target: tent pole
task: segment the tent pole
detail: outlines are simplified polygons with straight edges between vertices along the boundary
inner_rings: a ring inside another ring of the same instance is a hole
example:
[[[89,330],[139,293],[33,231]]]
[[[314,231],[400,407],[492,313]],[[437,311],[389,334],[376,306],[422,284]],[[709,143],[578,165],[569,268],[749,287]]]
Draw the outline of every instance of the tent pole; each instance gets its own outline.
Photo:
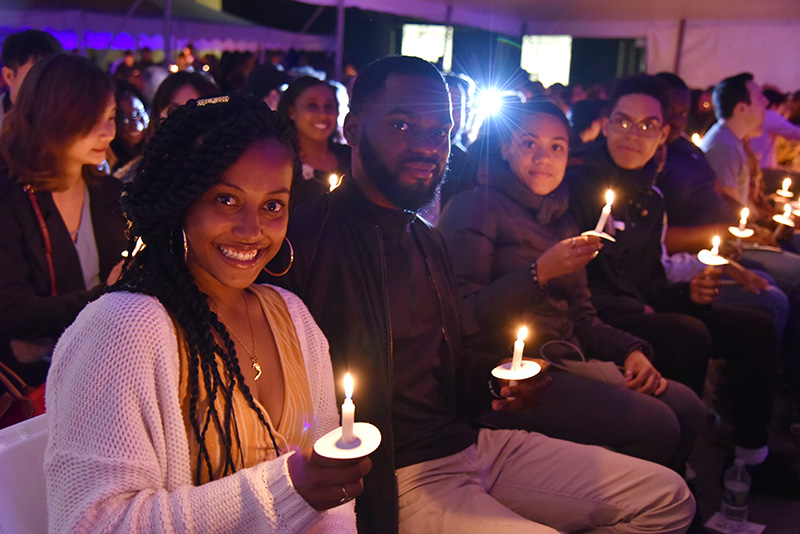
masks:
[[[125,17],[119,26],[116,31],[112,36],[107,46],[100,57],[98,63],[102,65],[104,62],[107,55],[111,48],[113,43],[117,37],[125,28],[136,10],[141,3],[142,0],[136,0],[126,13]]]
[[[335,76],[335,80],[341,80],[343,72],[344,33],[345,27],[345,17],[344,0],[338,0],[337,11],[336,38]]]
[[[163,33],[164,43],[164,56],[165,54],[164,62],[168,67],[171,62],[171,39],[172,41],[171,28],[172,0],[166,0],[165,4],[164,19],[164,29]]]
[[[679,23],[678,32],[678,37],[676,50],[673,71],[677,75],[679,75],[680,64],[681,60],[682,53],[682,49],[685,33],[686,19],[681,19]]]

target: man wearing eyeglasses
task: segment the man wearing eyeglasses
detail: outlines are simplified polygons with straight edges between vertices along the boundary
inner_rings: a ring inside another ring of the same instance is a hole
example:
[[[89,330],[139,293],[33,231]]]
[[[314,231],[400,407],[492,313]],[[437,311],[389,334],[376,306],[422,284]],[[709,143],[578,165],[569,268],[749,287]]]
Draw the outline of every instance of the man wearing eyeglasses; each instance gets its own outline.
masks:
[[[752,493],[800,499],[800,476],[773,454],[769,454],[767,428],[772,409],[773,372],[776,344],[774,325],[767,316],[752,310],[714,305],[719,295],[720,268],[708,268],[683,283],[668,283],[661,260],[665,210],[663,195],[654,185],[657,169],[654,157],[659,146],[667,140],[670,128],[665,119],[665,112],[669,107],[668,87],[655,76],[639,75],[620,80],[612,93],[609,116],[602,124],[605,138],[586,146],[568,166],[565,179],[570,187],[570,211],[582,231],[594,229],[604,204],[606,189],[614,190],[614,203],[605,230],[616,242],[607,242],[596,259],[588,264],[587,272],[593,303],[603,321],[648,341],[655,350],[654,364],[666,377],[683,382],[702,394],[708,358],[726,358],[727,378],[733,395],[729,401],[735,447],[734,455],[744,459],[752,476]]]

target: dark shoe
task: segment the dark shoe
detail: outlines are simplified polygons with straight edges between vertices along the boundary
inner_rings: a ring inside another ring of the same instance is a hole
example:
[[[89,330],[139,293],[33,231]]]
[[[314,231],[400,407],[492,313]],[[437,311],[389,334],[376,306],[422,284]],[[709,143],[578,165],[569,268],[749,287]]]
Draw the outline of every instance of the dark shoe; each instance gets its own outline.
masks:
[[[800,500],[800,475],[787,463],[774,454],[769,454],[762,464],[746,466],[752,480],[750,494],[768,496],[792,500]]]

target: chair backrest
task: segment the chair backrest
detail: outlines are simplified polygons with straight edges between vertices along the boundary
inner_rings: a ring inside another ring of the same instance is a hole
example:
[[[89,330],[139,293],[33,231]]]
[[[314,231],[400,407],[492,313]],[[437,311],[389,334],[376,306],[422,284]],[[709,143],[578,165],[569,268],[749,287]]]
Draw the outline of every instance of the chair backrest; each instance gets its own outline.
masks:
[[[0,430],[0,534],[45,534],[47,530],[46,490],[44,472],[44,457],[48,434],[47,413],[4,429]]]

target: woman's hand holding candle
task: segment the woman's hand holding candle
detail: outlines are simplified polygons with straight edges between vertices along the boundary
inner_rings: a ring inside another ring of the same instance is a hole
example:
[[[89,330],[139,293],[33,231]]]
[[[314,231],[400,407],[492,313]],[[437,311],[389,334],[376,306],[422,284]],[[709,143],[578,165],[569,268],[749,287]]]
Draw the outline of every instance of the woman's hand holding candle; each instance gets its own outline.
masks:
[[[289,473],[293,485],[297,491],[311,506],[320,511],[336,507],[360,495],[363,491],[363,477],[370,471],[372,464],[368,456],[354,459],[334,459],[321,456],[310,448],[301,450],[296,449],[287,461]]]
[[[585,267],[591,260],[595,258],[604,245],[600,237],[591,235],[583,235],[565,239],[548,248],[537,260],[537,272],[540,284],[544,285],[551,280],[577,271]]]
[[[717,267],[709,267],[694,276],[690,281],[690,298],[694,303],[702,305],[709,305],[718,299],[720,290],[719,287],[720,277],[722,273],[721,269]]]

